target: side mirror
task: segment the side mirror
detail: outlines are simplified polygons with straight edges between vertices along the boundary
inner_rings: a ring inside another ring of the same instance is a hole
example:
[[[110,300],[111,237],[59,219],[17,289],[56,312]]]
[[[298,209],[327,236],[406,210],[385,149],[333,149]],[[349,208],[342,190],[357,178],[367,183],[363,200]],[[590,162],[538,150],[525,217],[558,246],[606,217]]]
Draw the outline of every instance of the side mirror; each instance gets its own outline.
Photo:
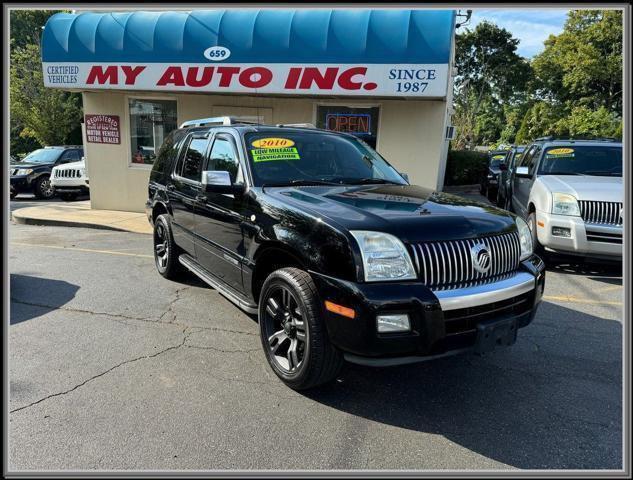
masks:
[[[528,167],[522,166],[518,167],[517,167],[515,171],[515,175],[518,177],[525,178],[530,178],[531,176],[528,172]]]
[[[407,173],[400,172],[400,175],[408,182],[410,182],[409,177]]]
[[[235,185],[231,183],[230,175],[228,171],[203,171],[201,181],[203,190],[208,193],[233,194],[244,192],[244,184],[239,184]]]

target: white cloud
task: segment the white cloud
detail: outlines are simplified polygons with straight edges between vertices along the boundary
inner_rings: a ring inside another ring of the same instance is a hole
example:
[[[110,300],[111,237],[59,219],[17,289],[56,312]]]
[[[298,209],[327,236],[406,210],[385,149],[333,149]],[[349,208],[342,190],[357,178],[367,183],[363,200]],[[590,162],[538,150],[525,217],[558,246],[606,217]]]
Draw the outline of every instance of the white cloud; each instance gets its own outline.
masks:
[[[543,42],[551,35],[557,35],[562,32],[568,9],[473,9],[472,19],[466,27],[472,29],[480,22],[487,20],[511,32],[514,37],[520,40],[517,50],[519,55],[529,58],[543,50]]]

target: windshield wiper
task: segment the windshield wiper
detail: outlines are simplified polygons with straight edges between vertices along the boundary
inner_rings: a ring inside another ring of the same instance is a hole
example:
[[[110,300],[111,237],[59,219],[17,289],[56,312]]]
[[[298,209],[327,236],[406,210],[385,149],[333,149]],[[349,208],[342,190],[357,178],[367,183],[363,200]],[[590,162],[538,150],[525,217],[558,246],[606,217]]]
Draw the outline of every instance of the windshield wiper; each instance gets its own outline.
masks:
[[[622,172],[604,171],[586,171],[585,173],[586,175],[605,176],[622,176]]]
[[[387,184],[404,185],[398,182],[390,180],[378,178],[363,178],[359,179],[355,179],[346,183],[353,185],[376,184]]]

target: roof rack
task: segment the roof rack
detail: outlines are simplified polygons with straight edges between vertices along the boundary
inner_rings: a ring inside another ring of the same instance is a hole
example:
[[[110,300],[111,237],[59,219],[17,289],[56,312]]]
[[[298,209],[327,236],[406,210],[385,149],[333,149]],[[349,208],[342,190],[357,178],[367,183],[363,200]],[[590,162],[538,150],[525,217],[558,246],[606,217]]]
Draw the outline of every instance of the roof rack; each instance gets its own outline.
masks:
[[[561,137],[547,136],[545,137],[540,137],[535,139],[534,142],[545,141],[585,141],[608,142],[619,142],[618,138],[608,137]]]
[[[292,124],[276,124],[277,127],[286,127],[301,128],[305,128],[316,129],[316,126],[311,123],[294,123]]]
[[[45,150],[47,147],[48,149],[59,148],[83,148],[83,145],[47,145],[49,146],[44,146]]]
[[[258,117],[252,116],[236,117],[222,116],[220,117],[212,117],[192,120],[184,122],[180,125],[180,128],[197,127],[207,125],[218,125],[227,126],[239,124],[260,125],[261,123],[258,119]]]

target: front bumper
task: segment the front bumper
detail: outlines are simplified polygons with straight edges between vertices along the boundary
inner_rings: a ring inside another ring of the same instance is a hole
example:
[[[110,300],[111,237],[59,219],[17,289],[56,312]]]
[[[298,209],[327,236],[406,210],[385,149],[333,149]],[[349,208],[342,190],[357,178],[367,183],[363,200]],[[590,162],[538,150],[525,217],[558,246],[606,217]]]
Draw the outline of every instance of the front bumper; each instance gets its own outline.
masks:
[[[543,263],[537,256],[523,262],[518,271],[497,281],[468,288],[448,290],[434,292],[421,283],[416,282],[374,283],[358,283],[346,281],[311,272],[323,301],[327,300],[354,309],[357,315],[352,319],[324,310],[329,337],[333,344],[343,351],[347,360],[356,363],[379,366],[394,365],[422,361],[476,348],[478,326],[499,319],[512,319],[519,328],[528,325],[533,318],[543,293],[545,275]],[[376,315],[386,313],[405,313],[409,315],[411,332],[382,334],[377,332]]]
[[[622,240],[623,228],[619,226],[585,223],[581,217],[559,215],[537,211],[536,214],[538,242],[549,251],[595,258],[620,259],[623,251]],[[554,227],[570,229],[570,237],[557,236],[551,232]]]
[[[21,175],[19,176],[10,176],[10,191],[18,193],[24,193],[31,192],[33,188],[31,176],[27,175]]]

